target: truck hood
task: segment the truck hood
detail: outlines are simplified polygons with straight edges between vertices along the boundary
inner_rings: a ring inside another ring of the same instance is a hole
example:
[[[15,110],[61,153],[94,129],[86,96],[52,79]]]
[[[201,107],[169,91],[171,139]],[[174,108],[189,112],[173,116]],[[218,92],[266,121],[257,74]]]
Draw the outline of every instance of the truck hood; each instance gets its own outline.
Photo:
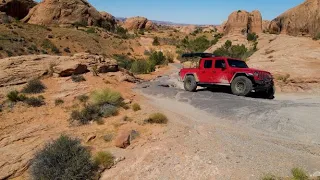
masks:
[[[238,72],[252,73],[257,72],[261,72],[271,74],[270,72],[265,71],[253,68],[231,68],[233,71]]]

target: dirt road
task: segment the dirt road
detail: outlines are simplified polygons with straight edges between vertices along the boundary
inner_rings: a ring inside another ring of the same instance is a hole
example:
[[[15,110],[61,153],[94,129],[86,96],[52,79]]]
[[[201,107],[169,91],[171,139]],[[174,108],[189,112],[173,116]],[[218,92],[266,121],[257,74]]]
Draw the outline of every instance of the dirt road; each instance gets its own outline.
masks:
[[[286,176],[290,174],[290,170],[295,167],[301,167],[305,169],[312,175],[320,172],[320,114],[320,97],[311,96],[307,97],[292,95],[278,95],[275,100],[237,97],[227,93],[215,92],[200,90],[194,93],[186,92],[182,89],[182,83],[177,81],[178,66],[174,65],[168,74],[153,81],[144,83],[138,86],[137,90],[147,97],[147,106],[159,109],[168,115],[170,122],[166,132],[150,138],[148,145],[138,144],[130,155],[127,161],[106,172],[102,179],[147,179],[217,179],[221,180],[238,179],[260,179],[265,173],[272,173],[279,176]]]

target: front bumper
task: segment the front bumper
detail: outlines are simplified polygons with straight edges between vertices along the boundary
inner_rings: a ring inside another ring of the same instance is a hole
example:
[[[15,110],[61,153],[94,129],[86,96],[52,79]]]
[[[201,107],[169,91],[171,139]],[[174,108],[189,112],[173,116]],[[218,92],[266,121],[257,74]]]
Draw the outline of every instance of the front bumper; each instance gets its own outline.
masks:
[[[274,87],[274,81],[272,80],[258,80],[260,81],[255,81],[254,90],[254,91],[258,92],[259,91],[265,91],[269,90],[269,89]]]

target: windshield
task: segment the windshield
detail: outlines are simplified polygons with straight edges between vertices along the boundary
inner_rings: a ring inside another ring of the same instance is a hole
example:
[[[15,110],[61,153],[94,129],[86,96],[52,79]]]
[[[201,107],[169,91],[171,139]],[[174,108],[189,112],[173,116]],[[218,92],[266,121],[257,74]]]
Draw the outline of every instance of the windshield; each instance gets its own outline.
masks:
[[[228,63],[230,67],[241,68],[248,68],[247,64],[243,61],[239,60],[228,59]]]

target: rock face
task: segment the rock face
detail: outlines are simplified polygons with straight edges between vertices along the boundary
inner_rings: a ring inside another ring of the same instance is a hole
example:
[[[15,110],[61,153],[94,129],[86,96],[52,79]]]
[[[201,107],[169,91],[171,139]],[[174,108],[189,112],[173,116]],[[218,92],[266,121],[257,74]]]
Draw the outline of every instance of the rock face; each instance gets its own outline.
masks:
[[[262,23],[262,31],[265,32],[269,30],[270,22],[272,21],[267,20],[263,20]]]
[[[36,4],[37,3],[32,0],[1,0],[0,3],[0,11],[4,12],[8,15],[15,18],[20,19],[24,18],[29,12],[30,9],[36,5]]]
[[[228,20],[223,29],[224,29],[224,33],[227,34],[231,33],[232,34],[239,34],[250,33],[254,32],[257,33],[261,33],[262,31],[262,17],[260,12],[258,11],[254,11],[250,13],[246,11],[239,10],[232,13],[228,18]]]
[[[32,24],[49,25],[59,24],[57,25],[70,25],[80,23],[86,25],[93,26],[91,25],[100,26],[105,26],[105,24],[113,24],[109,21],[111,17],[108,16],[109,20],[108,19],[104,19],[102,15],[92,6],[85,0],[44,0],[36,6],[30,10],[29,14],[22,21]]]
[[[13,21],[13,18],[9,16],[5,13],[4,12],[0,12],[0,24],[7,23],[9,23]]]
[[[194,25],[190,25],[188,26],[183,26],[180,30],[180,32],[187,34],[193,33],[196,29],[197,27]]]
[[[103,56],[93,55],[85,53],[80,53],[73,56],[61,56],[39,55],[20,56],[2,59],[0,62],[0,86],[5,86],[16,85],[26,83],[29,79],[44,76],[50,73],[56,74],[61,77],[71,76],[73,74],[81,74],[89,71],[94,66],[99,67],[103,67],[107,68],[114,70],[118,68],[116,60],[112,59],[104,58]]]
[[[151,21],[144,17],[139,17],[140,16],[136,17],[132,17],[125,20],[123,27],[129,30],[154,30],[156,29],[156,25]]]
[[[269,31],[272,33],[283,33],[291,35],[312,35],[312,36],[320,32],[320,0],[306,0],[305,2],[300,5],[289,10],[279,16],[273,20],[272,21],[269,26]]]

